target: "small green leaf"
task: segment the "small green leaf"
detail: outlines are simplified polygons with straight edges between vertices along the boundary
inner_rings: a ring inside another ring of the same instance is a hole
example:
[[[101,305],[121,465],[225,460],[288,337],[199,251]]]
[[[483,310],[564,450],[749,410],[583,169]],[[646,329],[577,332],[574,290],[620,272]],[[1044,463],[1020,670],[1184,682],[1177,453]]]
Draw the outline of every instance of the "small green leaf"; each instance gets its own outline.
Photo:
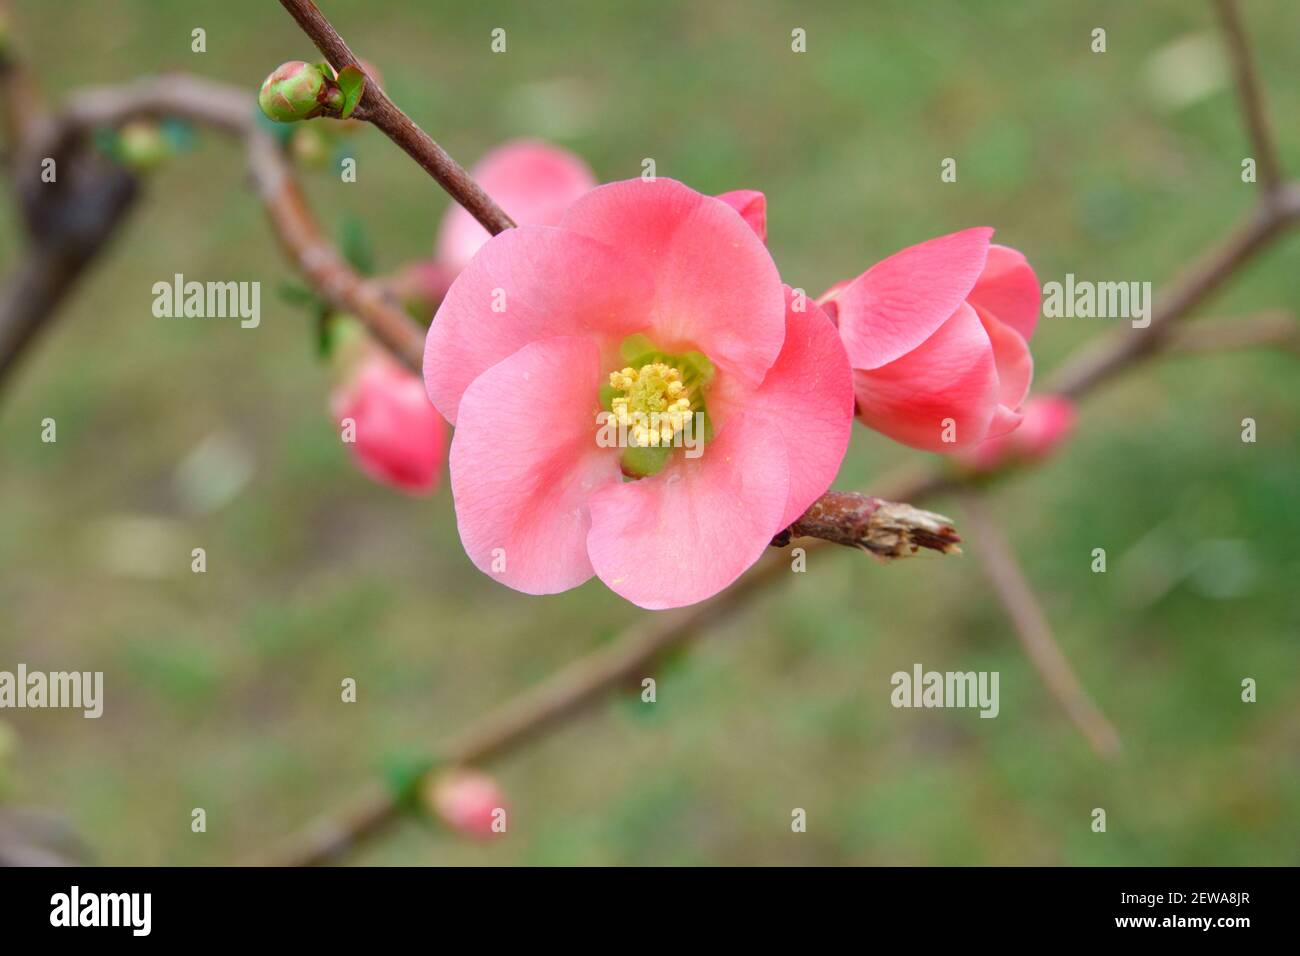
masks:
[[[350,216],[340,222],[339,233],[339,245],[346,261],[359,273],[368,276],[374,272],[374,253],[368,234],[362,221],[358,217]]]
[[[437,766],[437,761],[426,757],[400,753],[391,753],[381,760],[381,774],[395,803],[405,810],[413,811],[418,809],[420,784],[427,773]]]
[[[340,117],[345,119],[351,116],[359,102],[364,92],[366,78],[364,72],[354,66],[347,66],[340,71],[337,78],[337,83],[344,96]]]
[[[316,305],[319,301],[309,289],[297,283],[289,281],[284,281],[279,286],[277,291],[281,299],[288,304],[302,307]]]

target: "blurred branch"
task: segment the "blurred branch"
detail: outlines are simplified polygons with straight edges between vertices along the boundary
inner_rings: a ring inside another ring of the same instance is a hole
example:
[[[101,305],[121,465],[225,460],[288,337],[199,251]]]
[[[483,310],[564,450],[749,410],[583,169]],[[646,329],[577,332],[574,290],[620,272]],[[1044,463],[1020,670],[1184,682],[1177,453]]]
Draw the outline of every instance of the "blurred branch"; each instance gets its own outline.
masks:
[[[1261,199],[1247,219],[1224,240],[1199,256],[1173,283],[1170,290],[1159,295],[1149,324],[1145,329],[1125,328],[1082,348],[1065,362],[1048,381],[1045,390],[1078,399],[1106,379],[1159,350],[1167,339],[1170,327],[1205,301],[1241,268],[1300,219],[1300,186],[1291,183],[1271,198]]]
[[[39,157],[84,153],[90,132],[99,127],[115,127],[138,116],[184,118],[237,137],[245,143],[251,175],[275,233],[290,259],[312,286],[335,309],[355,315],[395,357],[416,372],[423,361],[423,332],[378,286],[357,274],[323,234],[282,150],[258,120],[245,90],[183,74],[170,74],[120,86],[85,89],[70,93],[66,110],[48,123],[41,136],[25,151],[24,168],[39,169]],[[3,301],[23,302],[27,284],[4,296]],[[4,369],[7,339],[0,339],[0,369]],[[67,285],[54,283],[61,295]],[[31,188],[43,192],[45,185],[37,184]],[[6,324],[0,309],[0,329]]]
[[[442,188],[494,235],[514,226],[514,222],[447,152],[401,110],[392,101],[369,73],[312,0],[279,0],[336,72],[350,65],[367,74],[364,92],[354,118],[372,123],[410,156],[439,183]]]
[[[105,247],[135,200],[137,190],[134,178],[122,170],[84,154],[63,163],[63,177],[57,190],[52,186],[43,198],[27,209],[30,225],[28,246],[16,271],[8,276],[0,290],[0,388],[5,384],[11,371],[75,285],[77,281]]]
[[[0,38],[0,126],[4,130],[6,162],[10,162],[39,120],[43,109],[40,97],[30,72],[17,52],[15,38],[17,32],[9,0],[0,0],[0,29],[5,35]]]
[[[1202,320],[1177,328],[1171,335],[1166,349],[1171,354],[1188,354],[1219,353],[1243,349],[1266,348],[1280,348],[1300,354],[1300,325],[1294,315],[1284,310],[1270,310],[1261,313],[1236,318],[1213,320]]]
[[[31,76],[18,53],[8,0],[0,0],[0,15],[6,34],[0,47],[0,110],[5,139],[5,156],[14,196],[21,217],[26,245],[18,265],[0,288],[0,388],[80,277],[106,245],[133,204],[137,186],[130,174],[87,151],[41,149],[38,144],[50,123]],[[41,181],[44,160],[55,160],[57,173],[54,182]]]
[[[435,751],[444,765],[480,764],[504,755],[576,717],[614,691],[647,676],[654,663],[667,652],[683,644],[761,592],[762,585],[782,573],[791,574],[786,556],[771,553],[728,589],[712,599],[689,608],[642,617],[615,642],[595,650],[481,718]],[[264,862],[280,866],[308,866],[332,862],[397,819],[404,808],[390,791],[376,783],[362,790],[340,813],[321,816]]]
[[[969,526],[973,529],[972,546],[983,560],[983,564],[996,593],[1012,620],[1022,648],[1052,694],[1098,756],[1109,759],[1118,755],[1121,744],[1117,732],[1082,686],[1053,636],[1048,620],[1005,535],[986,507],[978,491],[965,491],[960,496]]]
[[[1282,182],[1280,165],[1258,80],[1258,75],[1240,16],[1236,0],[1214,0],[1233,72],[1238,99],[1245,118],[1258,169],[1259,178],[1268,196],[1279,189]]]

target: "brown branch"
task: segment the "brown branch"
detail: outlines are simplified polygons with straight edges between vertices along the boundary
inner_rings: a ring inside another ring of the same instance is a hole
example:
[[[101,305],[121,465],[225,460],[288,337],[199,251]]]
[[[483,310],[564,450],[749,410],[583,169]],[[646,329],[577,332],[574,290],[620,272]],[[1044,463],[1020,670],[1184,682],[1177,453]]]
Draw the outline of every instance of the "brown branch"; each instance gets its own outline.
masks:
[[[64,187],[31,213],[41,223],[15,273],[7,277],[0,291],[0,388],[8,381],[9,376],[79,279],[104,248],[132,206],[137,193],[135,180],[129,174],[84,156],[76,170],[64,163]]]
[[[479,764],[507,754],[589,708],[615,690],[650,674],[655,662],[667,652],[683,644],[761,591],[761,586],[782,573],[792,573],[786,556],[771,553],[728,589],[708,601],[685,609],[643,617],[616,642],[596,650],[481,718],[435,751],[445,763],[455,765]],[[324,815],[286,843],[264,863],[281,866],[305,866],[333,862],[361,841],[378,833],[400,816],[403,808],[391,793],[376,783],[362,790],[340,813]]]
[[[118,126],[135,117],[179,117],[223,131],[244,141],[248,153],[249,167],[258,194],[281,245],[304,277],[336,310],[354,315],[399,361],[418,373],[423,361],[423,331],[373,283],[358,275],[323,234],[279,144],[256,122],[250,97],[244,89],[181,74],[145,79],[129,85],[73,91],[68,106],[34,146],[27,164],[35,168],[36,156],[70,151],[95,128]]]
[[[410,156],[437,181],[447,193],[469,212],[493,235],[515,226],[513,221],[447,152],[401,110],[397,107],[368,72],[362,99],[353,117],[372,123]],[[279,0],[336,72],[350,65],[365,72],[364,66],[312,0]]]
[[[31,73],[17,52],[14,35],[16,30],[9,0],[0,0],[0,30],[7,31],[8,37],[0,37],[0,125],[3,129],[5,138],[6,161],[10,163],[40,121],[43,114],[43,105]]]
[[[1121,746],[1119,735],[1083,687],[1053,636],[1049,622],[1008,541],[977,492],[967,491],[960,495],[969,526],[973,529],[972,546],[980,557],[996,593],[1012,620],[1020,643],[1031,663],[1055,698],[1098,756],[1109,759],[1118,755]]]
[[[1215,292],[1247,262],[1300,219],[1300,185],[1290,184],[1279,192],[1277,202],[1261,201],[1243,223],[1226,239],[1197,258],[1173,284],[1170,290],[1159,296],[1149,324],[1145,329],[1125,328],[1090,344],[1074,355],[1049,378],[1045,390],[1078,399],[1108,378],[1160,349],[1172,324],[1188,315]]]
[[[1244,349],[1265,348],[1280,348],[1300,354],[1300,325],[1292,314],[1283,310],[1271,310],[1238,318],[1214,320],[1201,320],[1178,328],[1171,333],[1165,350],[1172,355],[1215,353]]]
[[[1282,184],[1281,168],[1266,112],[1249,44],[1240,17],[1236,0],[1214,0],[1233,71],[1237,95],[1244,115],[1258,168],[1259,178],[1267,194],[1273,194]]]
[[[129,174],[87,151],[35,151],[31,145],[50,124],[32,76],[16,51],[8,0],[0,0],[0,17],[10,31],[0,50],[0,119],[5,138],[5,161],[22,220],[27,249],[0,291],[0,388],[6,383],[24,353],[37,338],[81,276],[102,251],[131,208],[136,195],[136,183]],[[42,182],[43,159],[55,159],[57,174],[53,182]]]

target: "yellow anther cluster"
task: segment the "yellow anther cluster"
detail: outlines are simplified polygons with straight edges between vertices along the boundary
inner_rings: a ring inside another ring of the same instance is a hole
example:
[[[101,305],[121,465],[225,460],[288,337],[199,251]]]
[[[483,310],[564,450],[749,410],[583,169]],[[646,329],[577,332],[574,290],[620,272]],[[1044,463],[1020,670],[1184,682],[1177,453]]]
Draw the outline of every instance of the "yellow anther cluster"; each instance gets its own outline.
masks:
[[[610,373],[609,381],[612,388],[621,393],[611,399],[611,412],[620,425],[626,427],[632,443],[645,447],[670,445],[678,432],[682,431],[691,415],[691,401],[679,368],[660,362],[651,362],[638,369],[628,367]]]

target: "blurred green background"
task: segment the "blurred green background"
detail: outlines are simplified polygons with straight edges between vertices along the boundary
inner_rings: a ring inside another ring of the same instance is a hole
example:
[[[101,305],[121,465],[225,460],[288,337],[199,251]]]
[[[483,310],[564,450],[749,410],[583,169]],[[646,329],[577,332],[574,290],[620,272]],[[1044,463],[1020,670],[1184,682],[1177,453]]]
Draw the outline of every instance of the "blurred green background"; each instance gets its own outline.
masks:
[[[627,694],[494,767],[511,801],[509,837],[484,845],[456,842],[411,822],[355,857],[368,863],[547,864],[1293,864],[1300,861],[1300,654],[1297,358],[1277,351],[1165,360],[1125,377],[1086,403],[1077,440],[1043,469],[1003,482],[991,496],[1076,670],[1125,739],[1115,764],[1096,759],[1027,664],[974,556],[879,565],[862,556],[825,553],[671,664],[656,669],[658,704]],[[155,173],[133,220],[5,391],[0,426],[0,668],[104,670],[106,707],[98,722],[68,711],[0,711],[0,797],[64,814],[102,862],[204,864],[246,860],[398,759],[423,750],[614,635],[641,614],[594,582],[560,597],[533,598],[502,589],[470,566],[459,545],[449,493],[413,502],[368,482],[346,457],[327,413],[327,382],[304,313],[273,293],[291,275],[245,182],[243,153],[215,133],[201,133],[197,149]],[[1246,143],[1207,4],[1191,2],[497,3],[325,0],[323,8],[357,52],[380,67],[393,98],[466,165],[506,138],[539,135],[581,153],[604,181],[639,175],[643,158],[706,193],[749,186],[768,194],[770,247],[786,281],[816,292],[907,244],[980,223],[1027,254],[1041,276],[1162,282],[1245,212],[1258,189],[1239,180]],[[23,43],[50,93],[179,68],[256,90],[274,65],[315,51],[271,0],[17,0]],[[306,184],[323,220],[364,218],[381,271],[428,254],[448,199],[382,135],[366,129],[354,142],[359,182],[310,173]],[[1284,159],[1300,173],[1300,89],[1293,80],[1300,14],[1289,0],[1244,2]],[[262,325],[154,319],[150,286],[175,274],[263,282]],[[930,669],[1000,671],[1002,714],[891,709],[889,675],[918,661]],[[1225,316],[1300,302],[1299,237],[1290,237],[1255,262],[1206,311]],[[858,428],[837,487],[857,487],[920,455]],[[1119,325],[1108,320],[1044,319],[1034,343],[1040,379],[1079,343]],[[0,205],[0,261],[13,265],[19,232],[8,195]],[[190,548],[207,548],[208,573],[190,573]],[[38,440],[43,417],[58,420],[58,444]],[[1109,573],[1089,572],[1094,547],[1108,549]],[[1091,808],[1107,809],[1109,833],[1090,832]],[[1240,703],[1240,680],[1259,681],[1258,703]],[[939,182],[942,158],[958,159],[958,182]],[[207,810],[208,833],[190,833],[190,809]],[[207,29],[207,53],[190,53],[190,29]],[[791,833],[791,808],[808,810],[808,833]],[[1239,440],[1242,417],[1258,420],[1258,443]],[[507,29],[508,53],[490,53],[489,32]],[[359,681],[357,704],[338,700],[346,676]],[[1090,53],[1090,31],[1107,29],[1108,52]],[[790,52],[792,28],[807,30],[807,54]],[[931,502],[961,520],[957,501]]]

